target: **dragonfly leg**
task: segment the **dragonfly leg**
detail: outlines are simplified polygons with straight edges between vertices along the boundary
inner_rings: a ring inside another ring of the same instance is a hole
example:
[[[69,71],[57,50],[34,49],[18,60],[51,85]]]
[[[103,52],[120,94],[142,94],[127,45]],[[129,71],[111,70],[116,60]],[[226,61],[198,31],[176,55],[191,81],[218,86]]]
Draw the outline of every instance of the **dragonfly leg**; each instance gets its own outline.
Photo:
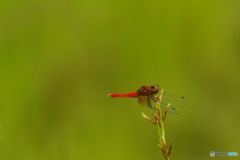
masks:
[[[150,99],[155,102],[159,101],[158,100],[158,97],[154,95],[150,95]]]
[[[148,95],[147,100],[148,107],[152,109],[151,99]]]
[[[156,102],[160,99],[155,95],[150,95],[150,98],[155,102]]]

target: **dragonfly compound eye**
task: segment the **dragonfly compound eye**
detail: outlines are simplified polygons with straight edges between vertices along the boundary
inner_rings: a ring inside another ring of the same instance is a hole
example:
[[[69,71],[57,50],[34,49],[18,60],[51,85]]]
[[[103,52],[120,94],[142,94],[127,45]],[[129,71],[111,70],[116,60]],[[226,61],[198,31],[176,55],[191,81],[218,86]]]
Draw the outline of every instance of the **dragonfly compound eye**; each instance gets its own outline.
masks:
[[[158,86],[157,85],[153,85],[149,88],[154,91],[158,91]]]
[[[153,86],[149,87],[153,90],[155,89],[155,86]]]

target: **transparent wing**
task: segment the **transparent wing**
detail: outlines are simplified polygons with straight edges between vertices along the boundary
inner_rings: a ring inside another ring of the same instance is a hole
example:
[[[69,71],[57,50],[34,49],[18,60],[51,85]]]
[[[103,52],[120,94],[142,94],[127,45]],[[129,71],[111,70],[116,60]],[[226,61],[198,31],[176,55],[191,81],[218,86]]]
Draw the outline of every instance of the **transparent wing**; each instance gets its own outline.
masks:
[[[186,106],[187,104],[187,100],[185,96],[179,95],[169,94],[168,92],[164,92],[163,95],[161,105],[162,103],[163,108],[165,108],[172,112],[176,112],[175,113],[179,111],[180,110],[182,110],[179,108]]]
[[[138,102],[140,105],[144,105],[147,104],[147,98],[149,97],[145,96],[138,96]]]

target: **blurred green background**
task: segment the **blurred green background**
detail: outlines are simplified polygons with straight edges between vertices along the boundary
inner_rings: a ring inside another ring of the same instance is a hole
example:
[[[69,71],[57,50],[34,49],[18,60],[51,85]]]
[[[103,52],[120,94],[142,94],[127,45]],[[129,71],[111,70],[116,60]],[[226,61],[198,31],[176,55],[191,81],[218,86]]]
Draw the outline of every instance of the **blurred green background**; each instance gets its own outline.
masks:
[[[210,150],[219,151],[234,151],[239,152],[240,138],[240,93],[240,1],[236,0],[211,1],[207,0],[136,1],[112,1],[108,0],[96,1],[87,0],[53,1],[29,0],[15,1],[0,0],[0,69],[1,73],[0,80],[1,93],[0,98],[0,160],[107,160],[134,160],[161,159],[161,153],[157,145],[157,131],[155,126],[151,125],[141,118],[141,113],[145,109],[137,104],[136,100],[120,99],[111,99],[105,95],[110,92],[121,92],[134,90],[143,85],[150,84],[158,84],[170,92],[185,95],[188,100],[188,106],[179,108],[179,115],[168,116],[166,124],[167,139],[172,142],[173,146],[172,160],[194,159],[199,160],[210,159],[209,154]]]

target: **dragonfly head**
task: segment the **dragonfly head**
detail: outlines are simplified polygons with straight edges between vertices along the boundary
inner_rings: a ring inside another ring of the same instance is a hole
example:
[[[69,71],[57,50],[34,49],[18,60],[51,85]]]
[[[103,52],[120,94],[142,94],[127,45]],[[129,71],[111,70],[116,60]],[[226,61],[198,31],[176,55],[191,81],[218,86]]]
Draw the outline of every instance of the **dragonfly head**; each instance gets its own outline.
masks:
[[[159,91],[159,86],[157,85],[154,85],[150,86],[150,92],[153,94],[157,94]]]

